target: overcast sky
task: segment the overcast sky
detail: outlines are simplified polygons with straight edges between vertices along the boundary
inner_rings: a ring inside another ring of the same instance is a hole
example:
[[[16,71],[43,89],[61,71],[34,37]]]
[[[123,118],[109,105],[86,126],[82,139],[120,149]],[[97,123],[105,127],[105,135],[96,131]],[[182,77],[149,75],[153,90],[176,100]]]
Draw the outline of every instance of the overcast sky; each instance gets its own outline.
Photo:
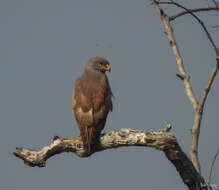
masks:
[[[88,158],[80,158],[71,153],[64,153],[55,156],[48,160],[45,168],[32,168],[24,165],[23,161],[11,155],[17,146],[39,149],[49,144],[51,138],[55,135],[71,138],[79,133],[72,113],[71,100],[73,85],[76,78],[81,74],[88,59],[93,56],[103,56],[111,62],[112,71],[108,76],[115,97],[114,102],[114,111],[108,118],[105,131],[127,128],[146,130],[159,130],[167,121],[173,125],[173,131],[184,151],[188,154],[189,150],[190,129],[192,125],[193,113],[192,108],[186,96],[183,84],[176,76],[177,70],[174,57],[167,41],[161,21],[149,1],[117,0],[106,1],[100,0],[9,0],[0,0],[0,7],[0,118],[0,147],[1,151],[0,162],[0,185],[3,190],[75,189],[79,190],[90,189],[102,189],[106,190],[119,189],[186,189],[174,167],[166,158],[164,153],[150,148],[136,147],[127,147],[108,150],[96,153]],[[190,16],[185,16],[176,20],[173,25],[180,50],[184,59],[185,67],[191,77],[191,81],[198,99],[199,98],[215,63],[215,56],[200,26]],[[219,79],[218,75],[206,102],[201,131],[199,152],[203,176],[207,176],[209,165],[215,152],[219,147],[218,133],[219,133],[218,119],[219,107]],[[219,44],[219,28],[214,29],[210,26],[219,24],[219,15],[215,12],[201,14],[218,46]],[[212,184],[219,184],[219,161],[216,161],[212,178]],[[193,8],[203,5],[203,1],[191,1],[184,0],[185,4]],[[170,8],[167,13],[176,13],[180,9]]]

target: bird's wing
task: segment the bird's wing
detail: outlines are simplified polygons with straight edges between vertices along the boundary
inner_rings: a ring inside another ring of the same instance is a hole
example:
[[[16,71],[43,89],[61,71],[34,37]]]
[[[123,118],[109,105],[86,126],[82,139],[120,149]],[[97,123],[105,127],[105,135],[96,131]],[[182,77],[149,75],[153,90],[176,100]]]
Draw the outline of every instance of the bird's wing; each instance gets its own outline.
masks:
[[[76,80],[75,85],[73,92],[72,101],[72,106],[77,122],[85,126],[89,126],[92,125],[93,121],[93,108],[92,104],[91,95],[87,94],[87,92],[85,93],[83,89],[83,83],[81,78],[80,77]]]
[[[92,146],[97,142],[100,136],[101,132],[105,125],[106,119],[109,111],[112,111],[112,93],[106,76],[99,75],[98,81],[93,78],[86,78],[86,75],[83,75],[77,79],[75,83],[72,100],[72,105],[75,116],[80,132],[81,137],[83,138],[84,147],[88,153],[92,150]]]
[[[112,98],[114,98],[114,96],[111,90],[110,83],[109,85],[108,79],[106,76],[107,93],[106,98],[106,103],[108,107],[109,111],[113,111],[113,107]]]

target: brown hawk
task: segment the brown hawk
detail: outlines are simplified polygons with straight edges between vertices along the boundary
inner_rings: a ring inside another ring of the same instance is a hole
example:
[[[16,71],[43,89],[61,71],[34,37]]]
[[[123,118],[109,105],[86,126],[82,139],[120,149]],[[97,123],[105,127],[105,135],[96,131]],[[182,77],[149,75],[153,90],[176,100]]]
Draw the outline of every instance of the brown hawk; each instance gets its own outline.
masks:
[[[92,57],[88,62],[85,67],[84,71],[80,77],[78,77],[75,83],[72,100],[72,106],[73,110],[83,143],[86,155],[90,155],[94,150],[94,146],[99,140],[101,132],[104,128],[108,113],[113,110],[112,99],[113,95],[105,72],[111,70],[109,62],[105,59],[101,57]]]

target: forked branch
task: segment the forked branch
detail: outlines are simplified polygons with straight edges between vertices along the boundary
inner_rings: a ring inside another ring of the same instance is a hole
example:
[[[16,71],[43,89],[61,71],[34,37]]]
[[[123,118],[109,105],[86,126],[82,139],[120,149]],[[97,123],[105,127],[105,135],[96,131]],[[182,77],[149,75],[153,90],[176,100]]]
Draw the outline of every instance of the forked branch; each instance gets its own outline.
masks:
[[[215,11],[219,11],[219,8],[215,7],[208,7],[204,8],[200,8],[192,9],[187,9],[190,11],[188,12],[189,11],[183,11],[175,15],[170,17],[170,19],[169,17],[170,21],[174,20],[179,17],[184,15],[189,14],[189,12],[193,12],[192,13],[198,12],[202,12]]]
[[[207,37],[211,45],[215,52],[216,56],[218,56],[218,50],[211,36],[206,27],[204,23],[199,17],[194,14],[194,11],[192,11],[184,6],[172,0],[169,1],[171,2],[160,2],[160,4],[171,4],[176,6],[180,8],[186,10],[184,11],[188,13],[186,14],[189,14],[193,16],[198,22],[201,26],[206,34]],[[218,10],[217,6],[216,8],[215,6],[216,10]],[[168,19],[171,20],[171,17]]]
[[[166,2],[162,1],[162,2],[156,0],[152,0],[155,6],[156,10],[160,16],[165,28],[165,32],[167,36],[174,54],[176,58],[176,62],[178,69],[180,73],[176,75],[184,82],[185,89],[188,97],[192,105],[194,111],[194,115],[193,126],[191,132],[190,155],[192,162],[199,173],[201,172],[200,165],[198,157],[198,146],[200,130],[201,123],[203,110],[207,97],[208,94],[213,83],[219,67],[219,57],[218,50],[214,42],[203,21],[197,17],[194,13],[195,12],[200,11],[200,9],[195,10],[189,9],[188,9],[180,4],[172,0]],[[172,17],[168,17],[160,6],[159,4],[169,4],[174,5],[183,9],[184,9],[184,12],[177,14],[178,16],[177,17],[181,16],[185,14],[189,14],[191,15],[196,19],[203,29],[215,52],[216,56],[216,63],[213,69],[209,79],[203,92],[203,94],[199,102],[195,97],[195,93],[193,92],[191,84],[189,80],[189,77],[184,68],[183,61],[175,39],[172,27],[169,21],[176,17],[177,16]],[[206,10],[207,12],[207,8],[203,8],[202,11]],[[218,11],[218,7],[216,7],[217,9]]]
[[[173,30],[169,22],[169,18],[160,7],[157,1],[155,0],[153,0],[155,7],[155,8],[161,19],[164,25],[165,29],[165,34],[166,34],[176,59],[176,63],[182,80],[184,84],[186,92],[191,104],[192,104],[193,109],[197,109],[198,105],[198,102],[193,91],[190,81],[190,77],[189,76],[186,72],[183,64],[183,60],[181,55],[176,41],[173,32]]]

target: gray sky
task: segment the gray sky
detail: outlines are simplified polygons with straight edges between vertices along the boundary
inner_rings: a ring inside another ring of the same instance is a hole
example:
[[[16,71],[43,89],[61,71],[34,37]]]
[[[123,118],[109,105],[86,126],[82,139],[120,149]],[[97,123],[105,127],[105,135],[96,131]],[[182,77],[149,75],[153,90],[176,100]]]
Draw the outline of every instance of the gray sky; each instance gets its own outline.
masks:
[[[137,147],[120,148],[97,153],[88,158],[79,158],[71,153],[65,153],[55,156],[48,160],[45,168],[32,168],[27,166],[19,159],[15,158],[12,153],[17,145],[37,149],[48,144],[53,135],[58,135],[70,138],[78,134],[78,130],[71,109],[71,100],[73,83],[83,70],[88,59],[93,56],[104,56],[111,62],[112,72],[108,75],[115,98],[114,103],[114,111],[107,120],[105,131],[126,128],[149,130],[159,130],[165,122],[170,122],[173,126],[173,131],[184,151],[188,154],[190,133],[193,116],[192,108],[185,94],[184,86],[180,80],[176,78],[177,68],[160,20],[153,7],[148,1],[118,0],[107,1],[97,0],[61,0],[0,0],[0,86],[1,92],[0,105],[0,122],[1,126],[0,141],[1,154],[0,159],[0,169],[1,189],[7,190],[70,189],[84,190],[88,188],[93,189],[161,189],[186,189],[178,174],[163,153],[150,148]],[[188,16],[184,16],[173,23],[176,36],[183,56],[186,69],[191,76],[191,81],[198,98],[207,81],[215,61],[214,54],[198,24]],[[219,131],[218,124],[219,102],[217,98],[219,94],[219,79],[218,75],[206,103],[200,137],[200,158],[203,175],[207,176],[209,164],[216,150],[219,146],[218,135]],[[207,22],[207,26],[218,25],[218,14],[213,12],[209,14],[202,13],[202,18]],[[217,161],[213,172],[212,183],[219,184],[219,162]],[[218,45],[219,43],[219,29],[209,29]],[[199,7],[203,1],[197,1],[198,5],[188,1],[183,1],[192,7]],[[178,11],[178,9],[169,9],[169,13]]]

